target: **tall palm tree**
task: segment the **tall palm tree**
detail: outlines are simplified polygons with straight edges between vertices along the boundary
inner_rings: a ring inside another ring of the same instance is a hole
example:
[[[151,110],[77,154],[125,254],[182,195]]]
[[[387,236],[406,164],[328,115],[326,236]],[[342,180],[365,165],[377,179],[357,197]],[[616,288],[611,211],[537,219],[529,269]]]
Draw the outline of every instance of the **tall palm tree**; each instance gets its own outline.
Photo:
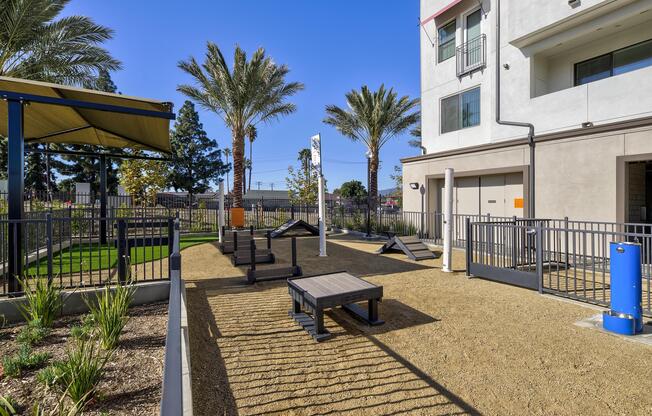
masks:
[[[225,156],[226,160],[226,164],[228,167],[229,162],[229,158],[232,154],[232,153],[231,149],[227,147],[223,149],[223,153]],[[227,168],[226,172],[227,178],[227,196],[229,193],[229,171],[232,169],[228,168]]]
[[[387,91],[383,85],[376,91],[371,91],[367,86],[363,86],[360,91],[353,90],[346,94],[348,109],[343,109],[335,105],[327,105],[326,110],[327,116],[324,120],[325,123],[333,126],[345,136],[354,141],[360,141],[364,143],[370,155],[369,166],[369,192],[371,196],[372,207],[375,207],[378,191],[377,180],[380,150],[391,138],[408,130],[420,120],[419,105],[419,99],[411,99],[407,96],[398,97],[397,93],[391,88]]]
[[[0,76],[5,76],[76,85],[95,86],[98,71],[103,70],[109,71],[120,69],[121,65],[110,53],[99,45],[113,37],[113,30],[97,24],[87,17],[79,16],[69,16],[56,19],[70,0],[0,0]]]
[[[234,207],[242,207],[244,142],[248,126],[254,126],[261,122],[269,122],[296,111],[296,106],[286,100],[304,88],[302,83],[294,82],[286,83],[285,78],[289,71],[288,66],[275,64],[271,57],[265,55],[264,49],[260,48],[254,52],[250,60],[238,45],[235,50],[232,68],[229,67],[220,49],[213,42],[208,42],[205,60],[201,65],[192,57],[188,60],[179,63],[179,67],[194,78],[195,85],[179,85],[178,90],[204,108],[218,114],[232,133],[234,181],[233,191]]]
[[[257,137],[257,128],[253,125],[249,125],[246,132],[247,136],[249,139],[249,169],[248,190],[252,189],[251,188],[252,180],[252,170],[253,162],[252,153],[253,143]]]

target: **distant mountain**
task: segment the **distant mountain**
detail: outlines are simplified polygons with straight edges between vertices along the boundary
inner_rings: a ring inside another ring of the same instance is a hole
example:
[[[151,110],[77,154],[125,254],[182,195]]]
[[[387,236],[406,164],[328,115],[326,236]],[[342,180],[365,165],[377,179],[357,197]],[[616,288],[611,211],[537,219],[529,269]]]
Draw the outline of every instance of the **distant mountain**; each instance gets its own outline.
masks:
[[[380,190],[379,193],[380,196],[388,196],[393,194],[396,192],[397,188],[390,188],[388,189]]]

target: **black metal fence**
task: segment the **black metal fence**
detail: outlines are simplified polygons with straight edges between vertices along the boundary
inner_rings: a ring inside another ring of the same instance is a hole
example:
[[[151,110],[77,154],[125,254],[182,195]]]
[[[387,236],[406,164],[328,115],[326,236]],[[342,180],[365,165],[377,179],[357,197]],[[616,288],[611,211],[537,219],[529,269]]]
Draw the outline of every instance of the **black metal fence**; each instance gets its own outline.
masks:
[[[173,218],[166,216],[125,216],[100,218],[85,210],[73,210],[73,216],[57,216],[47,213],[41,218],[33,218],[21,220],[0,219],[0,295],[11,295],[19,293],[24,289],[23,285],[32,286],[37,280],[46,279],[63,288],[72,288],[102,285],[113,282],[164,280],[169,278],[168,259],[171,247],[173,228]],[[102,238],[99,230],[106,226],[106,239]],[[22,283],[12,277],[16,275],[21,276]],[[12,259],[11,253],[17,253]],[[20,249],[11,250],[12,246]]]
[[[608,307],[611,299],[611,278],[619,278],[610,274],[610,242],[636,242],[641,245],[642,293],[643,310],[646,315],[652,316],[652,231],[649,224],[637,224],[579,221],[564,219],[518,219],[510,221],[494,221],[488,222],[467,222],[467,232],[470,237],[467,243],[467,272],[473,275],[538,290],[542,293],[547,293]]]

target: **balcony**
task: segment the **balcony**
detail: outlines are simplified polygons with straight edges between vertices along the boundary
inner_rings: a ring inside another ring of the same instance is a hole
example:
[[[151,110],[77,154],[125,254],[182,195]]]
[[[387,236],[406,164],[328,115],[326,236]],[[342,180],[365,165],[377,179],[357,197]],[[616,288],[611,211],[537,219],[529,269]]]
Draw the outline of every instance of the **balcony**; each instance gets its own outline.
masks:
[[[456,69],[457,77],[461,77],[464,75],[483,68],[486,66],[486,35],[483,34],[467,42],[462,44],[456,48]]]

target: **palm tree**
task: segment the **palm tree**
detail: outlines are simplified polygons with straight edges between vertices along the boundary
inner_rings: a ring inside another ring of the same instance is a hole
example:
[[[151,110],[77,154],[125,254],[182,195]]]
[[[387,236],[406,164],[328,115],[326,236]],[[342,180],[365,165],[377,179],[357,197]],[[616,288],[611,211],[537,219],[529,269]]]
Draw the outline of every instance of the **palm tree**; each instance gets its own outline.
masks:
[[[252,168],[253,162],[252,153],[253,143],[257,137],[257,128],[253,125],[249,125],[246,132],[247,136],[249,139],[249,170],[248,189],[251,190],[252,178]]]
[[[250,60],[238,45],[235,50],[232,70],[228,65],[220,49],[213,42],[208,42],[205,62],[201,65],[193,58],[179,63],[179,67],[194,78],[195,85],[179,85],[178,90],[204,108],[218,114],[232,133],[234,181],[233,191],[234,207],[242,207],[244,142],[248,126],[254,126],[261,122],[269,122],[296,111],[296,106],[286,100],[303,88],[303,84],[296,82],[286,83],[285,78],[289,71],[288,66],[275,64],[271,57],[266,56],[262,47],[255,51]]]
[[[223,155],[224,153],[226,159],[226,163],[227,167],[228,167],[229,161],[229,157],[230,157],[232,153],[231,149],[227,147],[223,149]],[[229,192],[229,170],[232,170],[229,168],[227,168],[226,172],[227,178],[227,195]]]
[[[308,148],[304,148],[299,151],[297,160],[301,162],[301,167],[307,180],[308,189],[310,187],[312,178],[311,175],[311,168],[310,164],[311,154],[311,150]]]
[[[95,86],[98,71],[103,70],[110,71],[120,69],[121,64],[99,45],[113,37],[113,30],[97,24],[87,17],[79,16],[69,16],[56,19],[70,0],[33,0],[29,1],[11,0],[0,0],[0,76],[5,76],[76,85]]]
[[[410,99],[407,95],[399,98],[396,92],[391,88],[387,91],[382,84],[377,91],[370,91],[367,86],[363,86],[360,91],[353,90],[346,94],[348,109],[343,109],[335,105],[327,105],[326,110],[327,116],[324,120],[325,123],[333,126],[345,136],[354,141],[360,141],[364,143],[369,153],[369,192],[371,196],[372,207],[375,207],[378,189],[377,182],[380,149],[393,137],[408,130],[420,120],[419,105],[419,99]]]

